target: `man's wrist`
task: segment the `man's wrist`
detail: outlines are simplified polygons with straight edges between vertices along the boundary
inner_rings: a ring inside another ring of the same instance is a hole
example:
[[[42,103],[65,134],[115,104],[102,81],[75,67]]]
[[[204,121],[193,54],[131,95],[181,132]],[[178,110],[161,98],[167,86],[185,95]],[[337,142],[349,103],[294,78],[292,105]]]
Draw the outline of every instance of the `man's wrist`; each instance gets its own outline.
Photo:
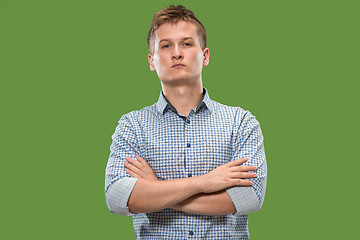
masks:
[[[189,178],[191,182],[190,183],[192,187],[194,187],[195,190],[196,188],[196,192],[199,193],[203,193],[204,189],[204,184],[205,182],[203,180],[203,176],[198,176],[196,177],[191,177]]]

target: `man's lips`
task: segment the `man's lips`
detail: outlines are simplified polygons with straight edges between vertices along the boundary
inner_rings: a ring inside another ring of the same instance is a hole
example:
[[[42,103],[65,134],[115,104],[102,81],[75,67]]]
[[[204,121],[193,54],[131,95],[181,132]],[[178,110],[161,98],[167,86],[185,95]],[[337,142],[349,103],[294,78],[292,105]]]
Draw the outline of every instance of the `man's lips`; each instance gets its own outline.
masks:
[[[182,64],[178,63],[180,64],[176,64],[171,67],[173,68],[181,68],[185,66],[186,65]]]

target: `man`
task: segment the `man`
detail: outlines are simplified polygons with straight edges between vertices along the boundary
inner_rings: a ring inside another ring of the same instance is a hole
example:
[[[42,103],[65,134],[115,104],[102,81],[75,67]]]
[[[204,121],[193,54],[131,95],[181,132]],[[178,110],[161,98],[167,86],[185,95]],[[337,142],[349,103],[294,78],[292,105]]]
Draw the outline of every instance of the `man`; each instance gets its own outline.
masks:
[[[208,65],[210,54],[206,44],[206,33],[204,27],[191,11],[180,5],[176,7],[172,5],[155,13],[148,36],[149,53],[148,58],[151,71],[156,71],[162,86],[162,90],[158,102],[141,110],[131,112],[122,116],[113,136],[110,155],[106,171],[106,198],[109,210],[113,213],[133,216],[135,235],[139,239],[248,239],[248,213],[258,211],[261,207],[264,199],[267,174],[262,135],[259,124],[251,113],[240,108],[225,106],[210,99],[207,91],[202,85],[202,67]]]

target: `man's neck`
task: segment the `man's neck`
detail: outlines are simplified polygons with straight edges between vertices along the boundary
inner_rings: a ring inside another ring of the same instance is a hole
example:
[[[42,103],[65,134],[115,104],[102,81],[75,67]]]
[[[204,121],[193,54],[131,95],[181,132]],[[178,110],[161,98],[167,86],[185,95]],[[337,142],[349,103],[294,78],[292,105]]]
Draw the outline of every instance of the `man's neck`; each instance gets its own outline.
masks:
[[[203,89],[201,81],[200,84],[192,86],[183,86],[169,87],[164,85],[162,86],[163,92],[168,101],[169,101],[178,112],[186,116],[188,116],[188,115],[190,111],[198,106],[203,97]]]

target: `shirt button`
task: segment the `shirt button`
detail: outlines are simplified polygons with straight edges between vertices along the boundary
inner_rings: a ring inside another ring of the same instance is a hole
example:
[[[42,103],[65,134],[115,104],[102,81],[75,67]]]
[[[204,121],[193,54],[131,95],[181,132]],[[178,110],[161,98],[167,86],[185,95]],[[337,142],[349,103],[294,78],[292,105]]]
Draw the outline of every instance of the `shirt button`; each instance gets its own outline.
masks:
[[[189,143],[188,142],[187,147],[191,147],[191,144]]]
[[[190,173],[189,172],[188,177],[192,177],[192,174]]]
[[[187,119],[186,122],[188,124],[190,124],[190,120]]]
[[[194,232],[193,231],[189,231],[189,235],[193,236],[194,234]]]

